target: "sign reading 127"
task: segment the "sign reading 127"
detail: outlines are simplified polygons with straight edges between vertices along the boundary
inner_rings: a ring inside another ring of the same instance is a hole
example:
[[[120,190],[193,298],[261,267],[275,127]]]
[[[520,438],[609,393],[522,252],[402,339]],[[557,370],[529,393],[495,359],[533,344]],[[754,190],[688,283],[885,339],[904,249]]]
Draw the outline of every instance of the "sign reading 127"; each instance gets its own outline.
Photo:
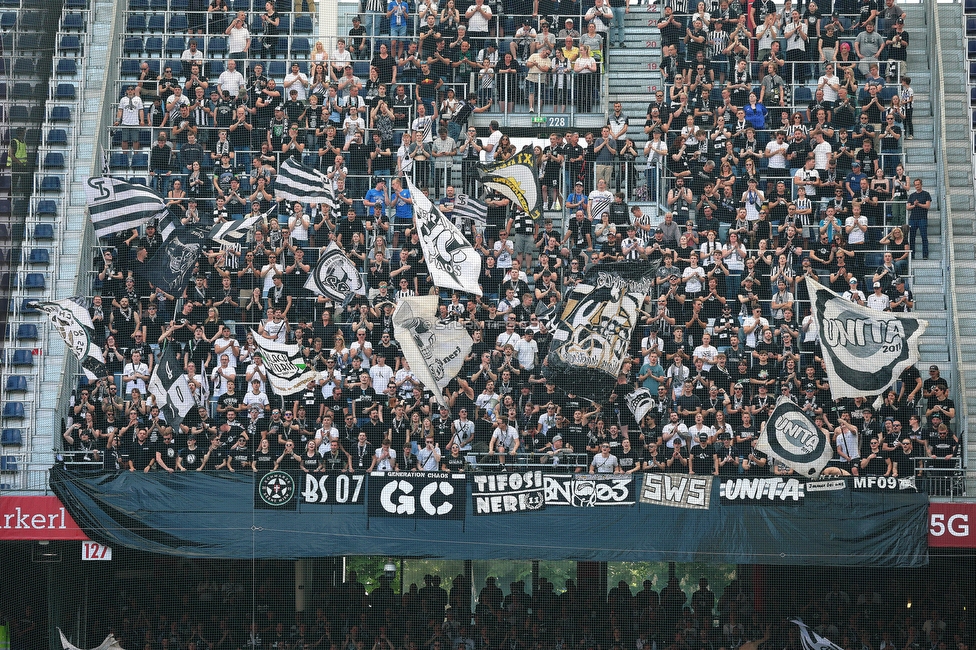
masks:
[[[93,541],[84,541],[82,544],[82,561],[112,561],[112,551],[111,547],[103,545]]]

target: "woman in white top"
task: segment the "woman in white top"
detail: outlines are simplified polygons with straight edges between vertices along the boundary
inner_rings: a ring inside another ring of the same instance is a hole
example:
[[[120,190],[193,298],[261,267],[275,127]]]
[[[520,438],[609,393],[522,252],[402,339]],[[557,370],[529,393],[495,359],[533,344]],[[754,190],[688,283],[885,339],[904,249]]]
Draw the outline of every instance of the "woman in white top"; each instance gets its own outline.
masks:
[[[325,49],[324,41],[318,40],[315,44],[314,49],[310,57],[311,61],[318,62],[328,61],[328,55]]]
[[[645,174],[647,179],[648,195],[649,200],[656,200],[657,188],[658,169],[664,167],[664,162],[668,153],[667,143],[662,138],[662,131],[656,128],[651,131],[651,139],[646,142],[644,149],[644,154],[647,158],[647,166]]]
[[[296,202],[293,207],[293,213],[289,217],[288,224],[292,239],[301,244],[307,244],[309,237],[309,229],[311,225],[308,215],[304,213],[303,207],[300,202]]]

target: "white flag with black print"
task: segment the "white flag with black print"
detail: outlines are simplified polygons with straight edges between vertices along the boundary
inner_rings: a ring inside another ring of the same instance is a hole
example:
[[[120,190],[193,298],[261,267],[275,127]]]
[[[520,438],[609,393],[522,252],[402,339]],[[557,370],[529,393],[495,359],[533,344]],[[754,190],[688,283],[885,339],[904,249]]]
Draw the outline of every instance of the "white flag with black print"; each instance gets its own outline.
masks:
[[[302,354],[300,345],[281,343],[267,339],[252,331],[253,337],[260,350],[260,354],[262,358],[268,374],[268,380],[277,395],[282,396],[288,396],[304,390],[310,381],[318,380],[318,373],[313,367],[308,365]]]
[[[801,642],[804,650],[842,650],[841,647],[827,639],[808,627],[801,619],[790,619],[791,622],[797,625],[800,629]]]
[[[625,396],[626,404],[634,416],[635,419],[639,424],[654,405],[654,400],[648,388],[641,387],[630,393]]]
[[[85,189],[86,201],[92,223],[97,237],[103,238],[111,234],[131,230],[138,227],[153,218],[160,218],[168,214],[163,197],[146,186],[133,184],[107,177],[93,177],[88,179]]]
[[[894,384],[904,369],[918,362],[919,356],[918,347],[920,338],[928,326],[927,320],[890,312],[880,312],[848,300],[807,276],[806,281],[811,303],[811,312],[818,328],[821,354],[824,359],[832,397],[879,396]]]
[[[438,403],[447,406],[443,390],[462,368],[465,358],[471,349],[473,342],[463,325],[453,321],[444,323],[437,318],[438,300],[436,296],[403,297],[398,303],[393,315],[394,333],[412,372],[425,387],[433,392]]]
[[[769,419],[764,425],[757,442],[757,448],[772,458],[777,459],[803,477],[811,479],[818,478],[833,456],[833,448],[827,435],[818,428],[813,420],[795,403],[787,397],[779,397]]]
[[[279,201],[296,201],[304,203],[312,203],[327,206],[331,209],[334,203],[334,194],[331,180],[322,172],[298,162],[293,156],[281,165],[275,180],[275,198]]]
[[[454,217],[461,219],[471,219],[476,225],[483,226],[487,225],[487,205],[484,203],[466,194],[458,194],[455,199],[454,206]]]
[[[358,268],[349,260],[344,251],[333,241],[320,256],[314,272],[309,275],[304,287],[341,303],[353,295],[366,295],[366,287]]]
[[[209,233],[209,238],[220,245],[233,247],[244,242],[252,228],[257,224],[267,219],[270,214],[276,209],[276,207],[262,215],[248,217],[241,221],[233,220],[216,224]]]
[[[457,227],[449,221],[413,183],[409,177],[405,177],[408,189],[413,202],[414,222],[420,236],[421,245],[430,276],[435,286],[442,288],[456,289],[475,295],[482,296],[482,291],[479,282],[481,267],[481,258]]]
[[[189,379],[184,370],[182,363],[178,358],[173,345],[167,345],[156,361],[148,387],[149,391],[155,398],[155,402],[168,425],[172,427],[178,427],[182,420],[195,404],[193,393],[189,385]]]
[[[54,328],[79,362],[89,380],[99,379],[108,375],[102,350],[93,340],[94,327],[88,310],[78,302],[81,298],[71,298],[48,302],[38,302],[32,303],[37,309],[47,314]]]

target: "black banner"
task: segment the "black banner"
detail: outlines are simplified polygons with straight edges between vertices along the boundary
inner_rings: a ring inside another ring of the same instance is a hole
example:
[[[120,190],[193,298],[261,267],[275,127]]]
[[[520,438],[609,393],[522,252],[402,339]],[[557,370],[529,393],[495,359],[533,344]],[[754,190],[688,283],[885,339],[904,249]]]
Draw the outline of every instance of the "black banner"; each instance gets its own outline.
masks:
[[[803,503],[805,494],[804,483],[795,478],[768,477],[770,478],[738,478],[721,481],[720,490],[720,497],[722,505],[755,505],[759,504],[780,505],[799,505]]]
[[[299,484],[295,475],[285,471],[277,470],[272,470],[257,476],[254,485],[254,509],[286,510],[296,510],[298,501],[297,497]]]
[[[530,472],[506,474],[475,474],[472,478],[472,511],[474,515],[485,515],[542,510],[545,506],[545,497],[542,471],[530,471]]]
[[[303,482],[303,489],[300,493],[302,504],[345,505],[359,505],[365,503],[366,483],[366,477],[362,474],[327,473],[323,474],[305,474]]]
[[[466,500],[466,484],[464,475],[441,473],[373,472],[369,478],[368,501],[368,513],[370,517],[417,518],[464,520],[465,516]]]
[[[594,507],[599,506],[627,506],[636,504],[637,488],[632,475],[545,475],[544,480],[546,506]]]

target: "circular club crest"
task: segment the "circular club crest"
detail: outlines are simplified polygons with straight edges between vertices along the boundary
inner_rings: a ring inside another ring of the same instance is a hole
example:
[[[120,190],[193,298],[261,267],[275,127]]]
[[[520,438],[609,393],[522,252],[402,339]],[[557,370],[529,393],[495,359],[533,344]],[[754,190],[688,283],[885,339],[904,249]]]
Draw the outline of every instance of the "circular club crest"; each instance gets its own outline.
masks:
[[[283,471],[269,471],[260,479],[259,488],[259,493],[263,502],[270,506],[280,506],[289,502],[295,493],[296,489],[295,482],[291,475]]]

